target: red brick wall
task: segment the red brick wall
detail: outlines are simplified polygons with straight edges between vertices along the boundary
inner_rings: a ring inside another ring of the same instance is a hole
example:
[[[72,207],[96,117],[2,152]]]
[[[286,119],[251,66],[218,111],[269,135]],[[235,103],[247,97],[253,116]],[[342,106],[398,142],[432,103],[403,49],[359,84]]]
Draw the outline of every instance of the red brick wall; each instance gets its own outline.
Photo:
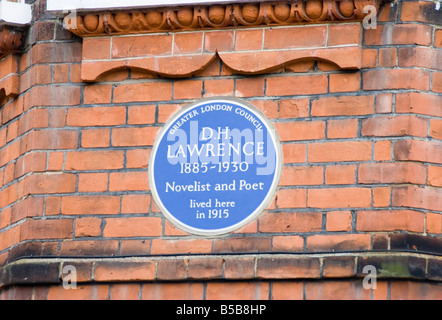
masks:
[[[440,12],[433,10],[434,4],[421,2],[385,4],[378,16],[378,28],[364,31],[360,22],[230,30],[80,39],[63,29],[58,20],[42,9],[44,1],[36,4],[36,21],[29,29],[23,55],[9,55],[0,61],[0,71],[12,65],[10,74],[19,74],[19,95],[1,106],[0,151],[0,267],[0,298],[99,298],[177,298],[214,299],[219,298],[306,299],[351,298],[373,299],[442,298],[440,256],[442,225],[442,93]],[[276,127],[282,143],[284,166],[278,191],[269,207],[256,221],[228,235],[214,238],[195,237],[177,229],[165,219],[152,199],[148,183],[149,155],[158,131],[175,111],[199,98],[215,96],[240,97],[261,109]],[[16,282],[5,279],[14,262],[21,258],[49,257],[64,259],[86,257],[93,262],[81,265],[82,281],[98,283],[82,285],[79,290],[66,291],[59,284],[58,274],[51,285],[47,277],[23,288],[15,288]],[[372,263],[399,263],[408,271],[391,274],[386,266],[375,291],[363,289],[361,268],[376,250],[385,253]],[[146,273],[127,278],[119,272],[118,262],[110,263],[101,271],[92,259],[128,256],[154,256],[155,262],[141,261],[139,267]],[[278,266],[262,259],[265,255],[281,254]],[[323,254],[345,254],[346,262],[323,258]],[[289,255],[301,254],[314,262],[307,264]],[[318,45],[317,58],[307,58],[308,52]],[[176,264],[163,260],[162,255],[176,256]],[[395,256],[399,252],[410,257],[404,260]],[[414,263],[415,254],[422,254],[418,264]],[[243,280],[232,284],[222,280]],[[243,276],[232,276],[230,269]],[[192,55],[196,64],[188,63]]]

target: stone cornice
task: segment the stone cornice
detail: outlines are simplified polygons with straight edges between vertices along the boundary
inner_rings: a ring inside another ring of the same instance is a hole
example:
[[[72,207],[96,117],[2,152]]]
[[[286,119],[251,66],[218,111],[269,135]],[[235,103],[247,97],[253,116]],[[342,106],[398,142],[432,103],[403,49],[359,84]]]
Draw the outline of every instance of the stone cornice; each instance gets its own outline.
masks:
[[[316,280],[361,279],[366,277],[365,266],[370,265],[376,267],[378,279],[413,280],[440,283],[442,275],[440,269],[441,257],[436,255],[408,252],[387,252],[321,253],[268,253],[246,254],[232,256],[227,254],[211,255],[188,255],[166,256],[95,258],[56,258],[26,258],[8,264],[0,268],[0,290],[15,285],[60,285],[63,281],[63,275],[68,276],[63,270],[65,266],[74,266],[76,270],[81,270],[76,280],[79,284],[86,283],[143,282],[178,281],[210,281],[235,280],[250,281],[265,280],[269,281],[282,279],[301,280]],[[244,270],[240,274],[236,270]]]
[[[210,29],[216,29],[236,27],[279,26],[307,23],[321,23],[333,21],[362,21],[365,15],[363,8],[367,5],[374,5],[378,10],[383,0],[297,0],[293,1],[287,1],[216,5],[205,5],[140,9],[125,11],[120,10],[97,13],[83,13],[76,16],[68,15],[65,19],[65,24],[70,31],[81,37],[133,34]]]

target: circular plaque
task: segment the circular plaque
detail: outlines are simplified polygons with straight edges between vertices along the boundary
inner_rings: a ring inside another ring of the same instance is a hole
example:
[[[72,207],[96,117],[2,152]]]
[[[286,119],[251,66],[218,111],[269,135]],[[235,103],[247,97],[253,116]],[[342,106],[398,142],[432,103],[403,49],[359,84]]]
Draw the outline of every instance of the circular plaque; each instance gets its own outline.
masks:
[[[279,182],[282,164],[280,143],[275,130],[262,113],[247,102],[229,98],[201,100],[185,108],[175,115],[164,127],[157,138],[152,151],[149,172],[149,181],[154,200],[161,209],[166,218],[177,227],[189,233],[208,236],[224,234],[235,230],[254,220],[266,207],[273,197]]]

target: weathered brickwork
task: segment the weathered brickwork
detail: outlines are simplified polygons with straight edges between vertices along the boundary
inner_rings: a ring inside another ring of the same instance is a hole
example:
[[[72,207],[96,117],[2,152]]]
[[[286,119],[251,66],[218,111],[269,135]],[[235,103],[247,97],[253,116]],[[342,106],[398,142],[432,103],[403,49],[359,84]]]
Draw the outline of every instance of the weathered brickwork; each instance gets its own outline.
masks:
[[[22,53],[12,52],[0,59],[0,299],[177,299],[442,299],[441,272],[442,194],[442,44],[441,11],[434,10],[434,3],[421,1],[383,3],[379,12],[377,29],[364,29],[360,20],[274,26],[261,25],[158,32],[126,35],[108,34],[81,38],[64,29],[59,19],[45,11],[45,0],[34,2],[34,22],[23,34]],[[195,237],[174,227],[162,214],[152,198],[148,182],[149,156],[157,134],[173,113],[197,99],[217,96],[236,97],[250,102],[272,120],[282,144],[284,166],[276,195],[266,211],[255,221],[230,234],[213,238]],[[63,264],[77,265],[79,290],[63,290],[60,277]],[[365,290],[362,286],[364,264],[379,267],[378,289]],[[28,283],[22,279],[24,274],[36,274]]]

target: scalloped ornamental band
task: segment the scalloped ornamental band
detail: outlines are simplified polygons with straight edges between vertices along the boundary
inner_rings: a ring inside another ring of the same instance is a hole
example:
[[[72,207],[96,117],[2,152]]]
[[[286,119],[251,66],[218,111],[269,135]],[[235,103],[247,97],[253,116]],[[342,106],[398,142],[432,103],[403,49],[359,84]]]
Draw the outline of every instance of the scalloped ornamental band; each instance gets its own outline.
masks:
[[[316,23],[328,21],[361,21],[364,17],[363,8],[367,5],[373,5],[378,8],[383,0],[320,0],[302,1],[298,0],[285,3],[277,2],[246,2],[236,1],[232,4],[198,5],[179,7],[166,7],[163,3],[161,8],[148,7],[121,11],[121,7],[110,12],[94,13],[81,13],[74,16],[67,16],[65,20],[71,31],[81,37],[108,35],[135,34],[187,30],[214,29],[233,27],[248,27],[266,25],[274,26],[283,25],[290,25],[300,23]],[[66,7],[67,11],[76,7]],[[74,24],[70,19],[75,19]]]

